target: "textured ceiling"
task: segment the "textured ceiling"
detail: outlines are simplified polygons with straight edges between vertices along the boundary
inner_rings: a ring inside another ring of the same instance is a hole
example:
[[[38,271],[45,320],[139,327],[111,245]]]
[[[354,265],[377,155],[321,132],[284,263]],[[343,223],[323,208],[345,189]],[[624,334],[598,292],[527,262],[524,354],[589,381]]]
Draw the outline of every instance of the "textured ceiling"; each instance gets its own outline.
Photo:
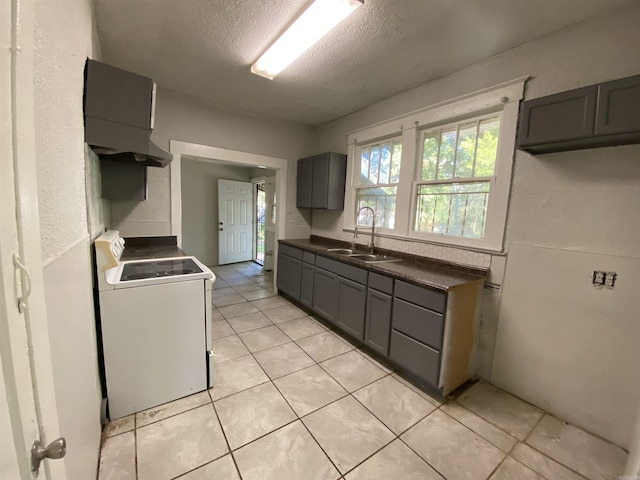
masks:
[[[394,95],[570,25],[637,2],[632,0],[365,0],[365,4],[273,80],[250,74],[250,66],[306,4],[308,0],[94,0],[103,61],[153,78],[161,88],[177,91],[197,98],[209,105],[317,125],[340,117]]]

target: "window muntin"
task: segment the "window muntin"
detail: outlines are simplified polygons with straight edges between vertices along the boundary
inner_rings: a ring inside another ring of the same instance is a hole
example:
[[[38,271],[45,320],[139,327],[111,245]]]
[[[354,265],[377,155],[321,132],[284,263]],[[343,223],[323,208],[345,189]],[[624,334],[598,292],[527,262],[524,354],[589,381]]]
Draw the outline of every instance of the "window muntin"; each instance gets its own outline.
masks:
[[[490,187],[494,175],[497,156],[500,125],[500,116],[493,115],[425,131],[423,135],[422,148],[422,156],[416,184],[416,194],[414,231],[420,233],[430,233],[476,239],[484,238]]]
[[[372,208],[376,213],[376,227],[382,228],[393,229],[395,225],[395,215],[397,188],[399,180],[400,166],[402,151],[402,145],[401,138],[400,137],[369,144],[359,147],[360,159],[358,172],[355,182],[356,196],[354,218],[360,208],[367,206]]]

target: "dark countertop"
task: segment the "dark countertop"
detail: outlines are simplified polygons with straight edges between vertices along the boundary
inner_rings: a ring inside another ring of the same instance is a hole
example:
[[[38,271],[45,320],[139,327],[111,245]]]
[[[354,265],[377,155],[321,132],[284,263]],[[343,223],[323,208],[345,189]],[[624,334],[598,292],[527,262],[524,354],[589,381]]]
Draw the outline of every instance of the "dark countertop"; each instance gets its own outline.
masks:
[[[350,248],[350,243],[322,237],[312,236],[308,239],[290,239],[280,240],[281,243],[302,249],[374,272],[386,275],[418,285],[430,287],[445,291],[457,286],[477,281],[484,281],[488,274],[488,269],[460,264],[383,249],[376,247],[376,253],[387,255],[402,259],[402,262],[366,263],[356,257],[341,255],[326,251],[330,248]],[[366,250],[365,246],[359,245],[359,250]]]
[[[187,256],[184,251],[177,247],[177,238],[174,236],[164,236],[160,237],[135,237],[125,238],[125,249],[122,256],[122,260],[128,261],[133,260],[138,260],[158,258],[170,258]]]

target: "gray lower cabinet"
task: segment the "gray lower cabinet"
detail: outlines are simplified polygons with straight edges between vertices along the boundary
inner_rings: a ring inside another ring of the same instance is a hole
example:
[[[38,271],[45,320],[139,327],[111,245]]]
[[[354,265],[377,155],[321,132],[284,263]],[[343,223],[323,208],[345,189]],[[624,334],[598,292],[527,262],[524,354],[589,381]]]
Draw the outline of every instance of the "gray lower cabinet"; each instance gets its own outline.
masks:
[[[339,289],[339,281],[338,276],[330,272],[316,266],[314,273],[313,305],[313,309],[328,320],[335,323],[337,318],[338,308],[338,303],[337,301]]]
[[[483,283],[480,279],[454,286],[445,291],[405,281],[318,254],[281,244],[278,259],[278,288],[374,351],[387,358],[400,370],[412,374],[417,383],[434,389],[445,396],[469,379],[469,368],[474,340],[474,314]]]
[[[300,292],[300,296],[299,301],[305,306],[311,309],[313,305],[314,284],[315,268],[313,264],[303,262],[302,265],[301,279]]]
[[[296,258],[291,257],[280,252],[278,255],[277,288],[297,300],[300,298],[302,267],[302,261]]]
[[[441,356],[447,298],[447,294],[436,290],[411,284],[403,281],[396,281],[393,302],[392,327],[389,357],[396,363],[432,385],[438,388]]]
[[[437,387],[439,381],[440,359],[440,352],[425,345],[400,332],[393,330],[391,336],[390,358],[399,365],[405,368],[420,378]]]
[[[366,293],[367,289],[365,285],[340,277],[338,277],[338,307],[337,322],[339,326],[360,340],[364,340]]]
[[[365,326],[365,335],[364,342],[369,346],[385,356],[389,356],[389,342],[391,326],[392,300],[392,296],[374,289],[369,288],[367,292],[366,317]]]

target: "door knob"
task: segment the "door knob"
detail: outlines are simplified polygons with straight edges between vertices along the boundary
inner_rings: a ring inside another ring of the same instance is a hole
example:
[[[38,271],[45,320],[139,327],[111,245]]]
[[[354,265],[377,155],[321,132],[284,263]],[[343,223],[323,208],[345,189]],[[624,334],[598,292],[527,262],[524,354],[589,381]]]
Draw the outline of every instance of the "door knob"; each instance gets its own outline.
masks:
[[[221,231],[223,231],[223,228],[218,229]]]
[[[37,474],[41,463],[44,458],[55,459],[59,459],[64,457],[66,453],[66,441],[64,437],[60,437],[44,447],[40,440],[36,440],[32,446],[31,453],[32,471]]]

